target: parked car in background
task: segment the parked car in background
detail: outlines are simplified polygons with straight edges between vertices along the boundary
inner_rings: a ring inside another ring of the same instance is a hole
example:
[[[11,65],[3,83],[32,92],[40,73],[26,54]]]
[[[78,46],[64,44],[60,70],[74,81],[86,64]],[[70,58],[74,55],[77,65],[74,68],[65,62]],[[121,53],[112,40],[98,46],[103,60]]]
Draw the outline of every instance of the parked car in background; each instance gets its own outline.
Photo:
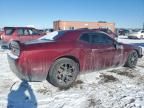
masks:
[[[9,47],[12,41],[18,41],[23,42],[32,40],[37,39],[44,35],[45,34],[40,33],[37,29],[30,27],[4,27],[4,31],[1,37],[2,39],[2,47]]]
[[[143,39],[144,37],[144,30],[139,30],[135,31],[129,34],[128,38],[131,39]]]
[[[130,32],[128,29],[118,29],[117,32],[118,35],[128,36]]]
[[[8,59],[11,70],[17,75],[20,79],[30,81],[41,81],[46,79],[53,85],[60,88],[66,88],[70,87],[75,80],[76,80],[77,76],[80,72],[83,72],[99,70],[108,68],[113,67],[122,66],[124,65],[133,68],[136,66],[138,58],[142,57],[142,48],[138,47],[136,47],[126,44],[119,43],[108,35],[108,34],[101,31],[89,30],[84,29],[82,30],[76,30],[56,31],[51,33],[36,40],[26,42],[22,43],[18,42],[15,41],[11,43],[11,51],[8,55]]]
[[[45,35],[48,34],[44,31],[46,30],[41,29],[37,29],[39,33],[40,34]]]
[[[54,29],[50,28],[48,29],[38,29],[39,33],[46,35],[54,31]]]
[[[45,32],[48,34],[54,31],[56,31],[52,28],[47,28],[49,29],[45,29]]]

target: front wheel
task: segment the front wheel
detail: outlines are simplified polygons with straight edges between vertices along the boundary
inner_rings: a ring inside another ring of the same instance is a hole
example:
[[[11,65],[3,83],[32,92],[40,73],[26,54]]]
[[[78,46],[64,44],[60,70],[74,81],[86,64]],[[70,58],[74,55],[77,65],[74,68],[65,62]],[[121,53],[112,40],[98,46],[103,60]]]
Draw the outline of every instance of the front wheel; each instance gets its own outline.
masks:
[[[61,58],[57,60],[56,60],[50,69],[47,79],[51,84],[62,89],[64,89],[69,88],[76,79],[79,72],[79,67],[78,62],[77,64],[74,60],[67,58]]]
[[[134,51],[136,50],[132,51],[129,55],[125,64],[125,66],[132,68],[134,68],[136,66],[138,59],[138,55],[136,51]]]

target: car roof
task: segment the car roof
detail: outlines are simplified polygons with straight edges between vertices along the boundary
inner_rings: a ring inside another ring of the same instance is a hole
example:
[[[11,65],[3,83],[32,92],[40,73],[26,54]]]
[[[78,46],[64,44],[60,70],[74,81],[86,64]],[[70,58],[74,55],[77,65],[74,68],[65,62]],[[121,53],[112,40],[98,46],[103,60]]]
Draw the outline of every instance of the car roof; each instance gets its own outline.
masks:
[[[100,30],[86,29],[78,29],[74,30],[58,30],[64,32],[65,32],[64,36],[63,36],[58,39],[63,40],[72,40],[70,41],[74,40],[73,41],[77,40],[80,36],[81,34],[86,33],[97,33],[95,32],[99,33],[103,33],[108,35],[108,34]]]
[[[30,29],[34,27],[4,27],[4,29],[9,28],[16,28],[14,29],[23,28],[30,28]]]

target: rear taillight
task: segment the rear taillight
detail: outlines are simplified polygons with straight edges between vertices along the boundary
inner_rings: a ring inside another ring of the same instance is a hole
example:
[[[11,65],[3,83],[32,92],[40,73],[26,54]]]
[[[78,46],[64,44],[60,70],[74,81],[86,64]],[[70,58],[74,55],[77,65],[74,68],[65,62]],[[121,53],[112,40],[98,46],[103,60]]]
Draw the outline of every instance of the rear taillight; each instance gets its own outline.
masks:
[[[19,56],[20,54],[20,43],[16,41],[12,41],[9,46],[11,50],[11,51],[14,55]]]

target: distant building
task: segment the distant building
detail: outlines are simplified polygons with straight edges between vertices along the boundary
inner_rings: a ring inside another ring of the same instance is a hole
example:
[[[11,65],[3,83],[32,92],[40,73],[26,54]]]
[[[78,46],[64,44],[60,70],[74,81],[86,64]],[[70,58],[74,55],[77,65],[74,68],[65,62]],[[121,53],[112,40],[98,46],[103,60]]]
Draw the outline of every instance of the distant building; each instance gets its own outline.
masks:
[[[88,22],[74,21],[65,21],[57,20],[59,21],[55,21],[54,20],[53,25],[54,30],[69,30],[83,28],[95,29],[100,28],[107,28],[113,31],[114,33],[115,29],[115,23],[107,22],[103,21],[97,22]]]

